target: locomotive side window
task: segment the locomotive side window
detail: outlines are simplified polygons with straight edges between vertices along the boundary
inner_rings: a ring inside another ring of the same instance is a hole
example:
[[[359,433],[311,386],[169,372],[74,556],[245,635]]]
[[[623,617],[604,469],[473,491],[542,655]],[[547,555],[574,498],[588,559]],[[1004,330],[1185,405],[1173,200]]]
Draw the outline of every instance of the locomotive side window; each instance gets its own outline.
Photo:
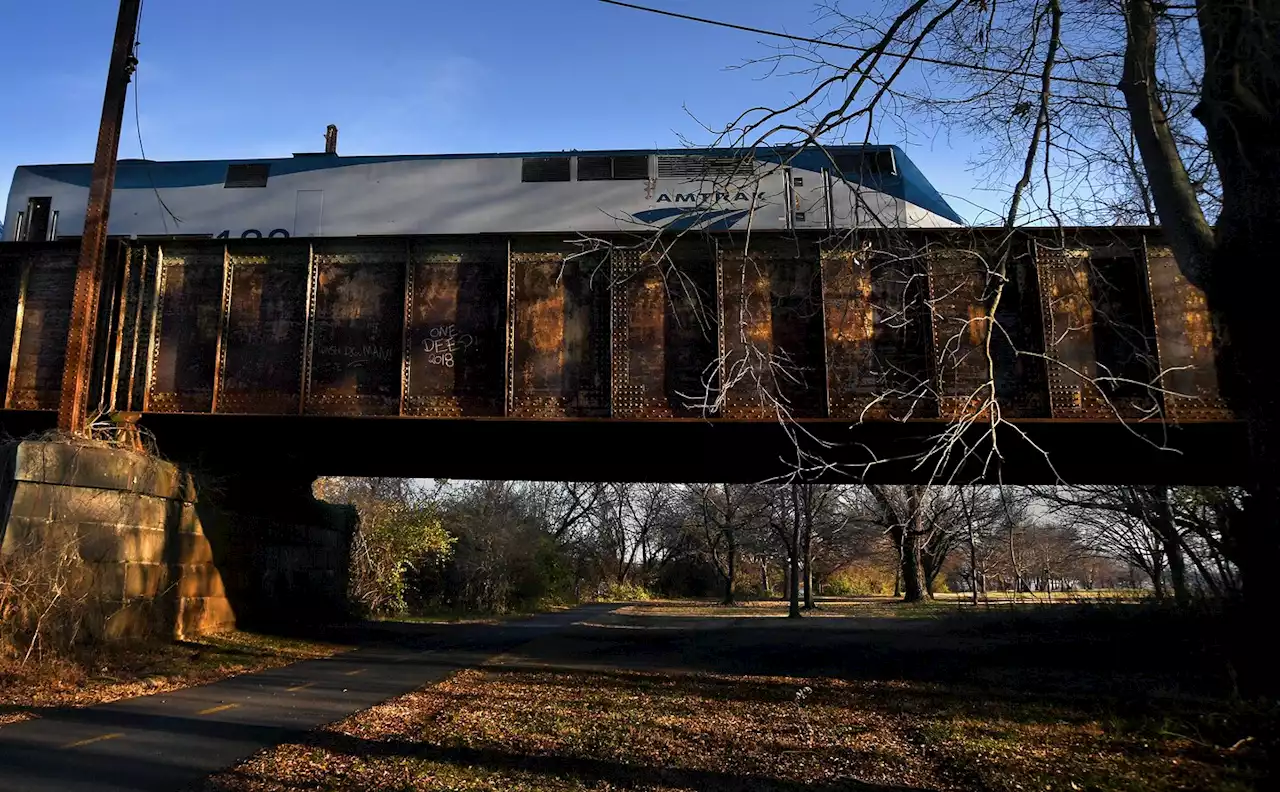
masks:
[[[627,156],[578,156],[578,181],[619,180],[644,180],[648,178],[648,155],[629,155]]]
[[[270,170],[270,164],[228,164],[224,188],[263,188],[267,186]]]
[[[524,158],[522,162],[522,182],[570,182],[570,159],[566,157],[543,157],[541,158]]]

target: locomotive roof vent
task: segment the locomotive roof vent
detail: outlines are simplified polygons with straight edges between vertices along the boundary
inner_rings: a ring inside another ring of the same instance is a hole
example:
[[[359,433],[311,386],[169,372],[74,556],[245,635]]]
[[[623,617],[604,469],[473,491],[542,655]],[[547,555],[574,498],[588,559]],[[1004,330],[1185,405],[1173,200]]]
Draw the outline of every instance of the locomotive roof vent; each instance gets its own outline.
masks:
[[[337,151],[338,129],[336,125],[328,125],[324,136],[325,140],[324,152],[295,152],[292,156],[297,157],[337,156]]]

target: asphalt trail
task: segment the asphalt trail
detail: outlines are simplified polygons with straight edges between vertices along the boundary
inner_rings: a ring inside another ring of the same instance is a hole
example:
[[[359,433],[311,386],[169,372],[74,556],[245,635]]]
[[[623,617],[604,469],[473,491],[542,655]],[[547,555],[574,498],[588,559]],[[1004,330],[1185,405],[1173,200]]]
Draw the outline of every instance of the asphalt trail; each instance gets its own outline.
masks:
[[[0,792],[175,792],[266,747],[296,738],[318,727],[342,718],[559,631],[580,620],[599,617],[617,606],[594,605],[492,625],[411,625],[383,628],[367,646],[329,658],[235,677],[212,684],[85,708],[45,710],[36,719],[0,728]]]

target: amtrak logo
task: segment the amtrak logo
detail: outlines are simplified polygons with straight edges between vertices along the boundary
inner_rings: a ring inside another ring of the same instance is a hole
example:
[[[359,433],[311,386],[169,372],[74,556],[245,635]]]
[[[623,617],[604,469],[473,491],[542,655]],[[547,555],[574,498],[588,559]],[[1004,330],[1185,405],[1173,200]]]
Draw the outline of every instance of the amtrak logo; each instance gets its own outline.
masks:
[[[745,193],[740,191],[733,194],[728,192],[700,193],[663,193],[658,196],[654,203],[666,202],[704,204],[719,202],[745,202],[752,199]],[[762,202],[766,197],[762,191],[755,195]]]
[[[727,192],[699,193],[663,193],[657,196],[654,203],[669,203],[694,204],[690,206],[671,206],[636,212],[633,216],[637,221],[669,230],[682,230],[697,229],[713,231],[729,229],[752,212],[750,208],[714,209],[711,205],[722,202],[747,203],[753,199],[747,194],[741,191],[734,193]],[[757,206],[762,205],[767,197],[761,192],[755,195]]]

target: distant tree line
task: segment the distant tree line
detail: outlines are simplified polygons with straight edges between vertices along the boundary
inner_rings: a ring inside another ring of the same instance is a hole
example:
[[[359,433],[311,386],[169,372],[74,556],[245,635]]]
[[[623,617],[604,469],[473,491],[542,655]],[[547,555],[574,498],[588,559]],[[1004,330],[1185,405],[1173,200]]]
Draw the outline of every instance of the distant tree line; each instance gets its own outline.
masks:
[[[1220,488],[1127,486],[1030,488],[919,485],[737,484],[659,484],[326,478],[316,483],[319,498],[356,505],[362,517],[352,547],[351,601],[370,614],[444,609],[494,613],[597,598],[714,597],[729,605],[743,598],[774,597],[788,600],[793,616],[814,605],[814,596],[891,594],[907,601],[926,600],[943,590],[965,592],[975,602],[993,593],[1054,593],[1114,588],[1145,589],[1154,597],[1186,603],[1197,597],[1233,597],[1241,590],[1232,528],[1242,509],[1240,492]]]

